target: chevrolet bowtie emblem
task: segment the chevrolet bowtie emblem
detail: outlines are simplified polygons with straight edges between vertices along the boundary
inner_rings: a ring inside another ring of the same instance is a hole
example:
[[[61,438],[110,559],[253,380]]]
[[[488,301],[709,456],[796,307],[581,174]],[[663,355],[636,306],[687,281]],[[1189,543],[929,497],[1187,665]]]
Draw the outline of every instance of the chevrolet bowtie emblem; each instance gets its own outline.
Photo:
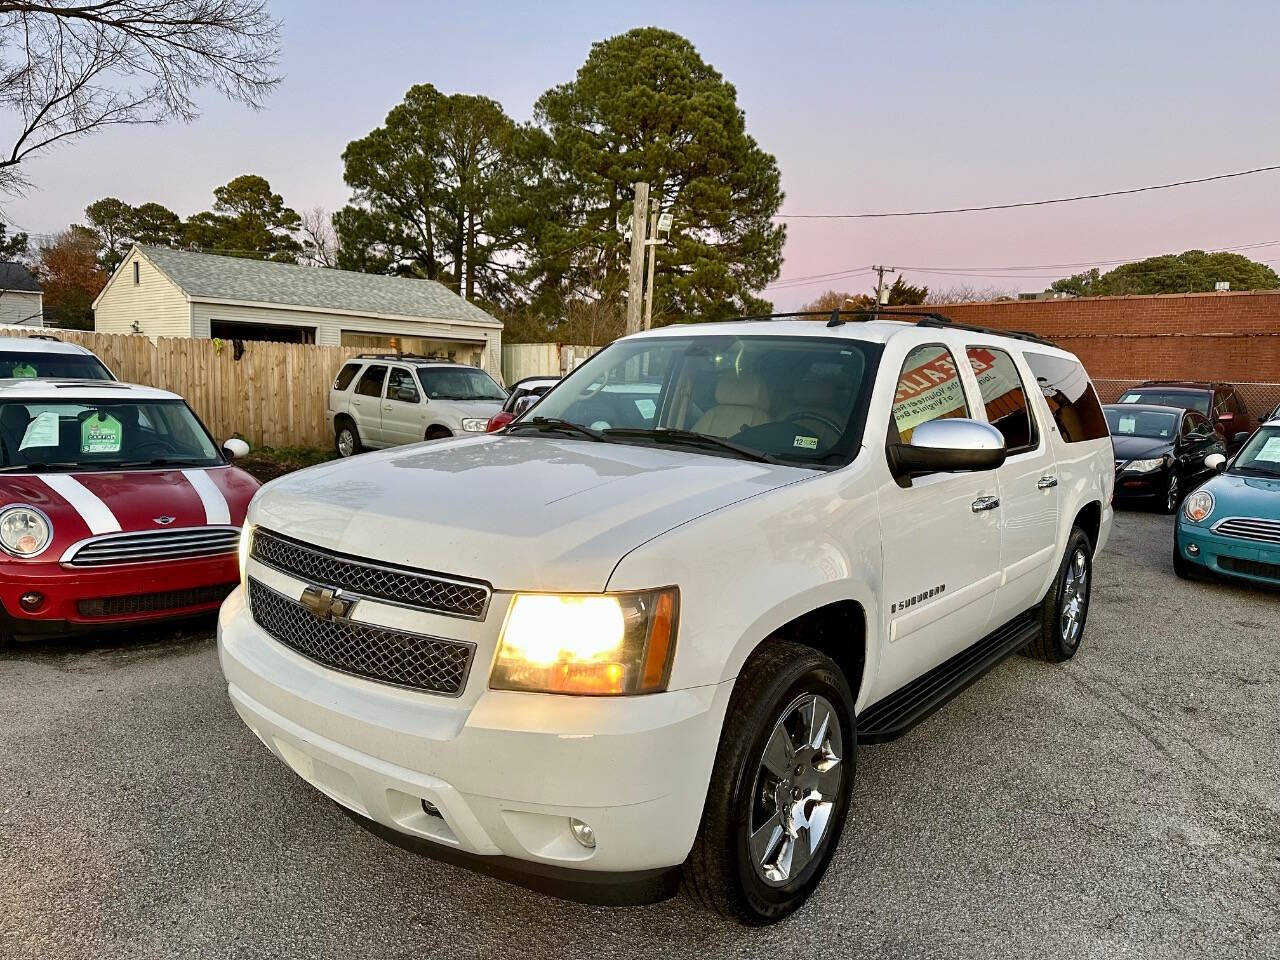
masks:
[[[335,618],[346,618],[356,601],[341,596],[338,591],[332,589],[313,586],[309,586],[304,589],[299,602],[318,617],[325,620],[331,620]]]

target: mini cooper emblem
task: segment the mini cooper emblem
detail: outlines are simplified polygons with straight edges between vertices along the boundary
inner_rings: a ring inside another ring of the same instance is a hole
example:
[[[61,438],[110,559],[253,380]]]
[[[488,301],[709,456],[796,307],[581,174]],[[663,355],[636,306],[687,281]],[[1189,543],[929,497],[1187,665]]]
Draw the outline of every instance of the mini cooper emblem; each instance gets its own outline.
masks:
[[[159,517],[153,518],[153,523],[154,522],[160,525],[168,525],[174,522],[175,518],[171,516],[161,516]]]
[[[299,602],[318,617],[325,620],[347,617],[355,601],[340,596],[339,592],[332,589],[313,586],[309,586],[304,589]]]

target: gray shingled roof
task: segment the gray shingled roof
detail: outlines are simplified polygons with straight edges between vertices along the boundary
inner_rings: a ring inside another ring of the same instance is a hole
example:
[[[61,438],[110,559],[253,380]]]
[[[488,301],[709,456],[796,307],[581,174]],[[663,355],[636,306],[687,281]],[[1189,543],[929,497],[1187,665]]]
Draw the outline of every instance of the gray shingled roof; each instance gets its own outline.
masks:
[[[142,253],[193,299],[220,299],[270,303],[285,306],[303,306],[385,316],[399,316],[500,326],[500,321],[437,282],[207,254],[155,246],[139,246]]]
[[[0,290],[32,292],[41,292],[41,288],[26,266],[20,263],[9,261],[0,261]]]

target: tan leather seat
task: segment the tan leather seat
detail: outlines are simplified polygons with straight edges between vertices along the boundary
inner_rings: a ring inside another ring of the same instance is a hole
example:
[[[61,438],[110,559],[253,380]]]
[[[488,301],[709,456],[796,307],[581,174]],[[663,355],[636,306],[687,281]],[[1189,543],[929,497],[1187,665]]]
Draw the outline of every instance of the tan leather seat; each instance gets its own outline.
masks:
[[[723,438],[730,438],[745,428],[757,426],[772,421],[768,411],[768,393],[759,377],[750,374],[738,375],[729,374],[721,377],[716,386],[715,397],[716,405],[703,414],[693,427],[693,431]]]

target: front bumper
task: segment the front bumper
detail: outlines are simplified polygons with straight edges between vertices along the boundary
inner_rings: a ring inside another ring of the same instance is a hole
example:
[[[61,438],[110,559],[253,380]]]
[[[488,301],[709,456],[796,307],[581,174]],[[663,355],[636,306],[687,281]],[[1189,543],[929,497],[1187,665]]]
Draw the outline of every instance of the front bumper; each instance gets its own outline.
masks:
[[[1169,479],[1169,469],[1161,469],[1144,473],[1132,473],[1124,470],[1117,474],[1113,495],[1113,502],[1142,502],[1157,500],[1163,501],[1166,497]]]
[[[653,695],[616,698],[572,697],[487,690],[492,647],[481,647],[466,690],[457,700],[382,684],[325,668],[275,641],[255,624],[242,590],[235,591],[222,608],[218,630],[220,658],[231,701],[246,724],[294,772],[360,818],[445,859],[490,858],[494,864],[526,864],[531,878],[563,871],[645,875],[681,864],[697,832],[732,682]],[[577,843],[570,829],[570,817],[590,824],[597,842],[592,850]]]
[[[0,631],[19,635],[31,635],[70,632],[197,615],[215,611],[238,581],[238,563],[234,553],[202,558],[98,567],[69,567],[56,562],[0,561]],[[42,594],[45,600],[35,611],[24,611],[18,600],[28,591]]]
[[[1219,535],[1206,526],[1191,524],[1180,512],[1175,533],[1175,549],[1183,559],[1205,573],[1235,579],[1280,586],[1280,544],[1272,544],[1260,541]]]

